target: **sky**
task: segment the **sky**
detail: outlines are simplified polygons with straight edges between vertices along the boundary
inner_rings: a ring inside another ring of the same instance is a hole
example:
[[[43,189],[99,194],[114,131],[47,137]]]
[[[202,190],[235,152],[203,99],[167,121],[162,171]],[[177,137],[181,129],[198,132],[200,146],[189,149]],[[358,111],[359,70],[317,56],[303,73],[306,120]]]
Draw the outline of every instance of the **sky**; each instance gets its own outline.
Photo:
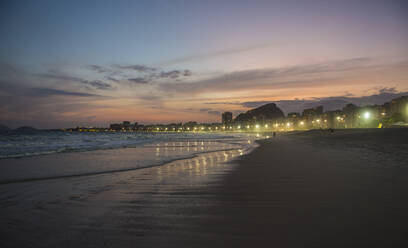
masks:
[[[380,104],[402,95],[408,95],[408,2],[385,0],[355,1],[219,1],[120,1],[2,1],[0,3],[0,123],[12,127],[27,125],[39,128],[57,128],[81,126],[106,126],[111,123],[127,120],[146,124],[194,121],[203,122],[219,122],[222,111],[231,111],[235,115],[265,103],[274,102],[285,112],[300,112],[305,108],[323,105],[326,110],[341,109],[347,102],[359,105]]]

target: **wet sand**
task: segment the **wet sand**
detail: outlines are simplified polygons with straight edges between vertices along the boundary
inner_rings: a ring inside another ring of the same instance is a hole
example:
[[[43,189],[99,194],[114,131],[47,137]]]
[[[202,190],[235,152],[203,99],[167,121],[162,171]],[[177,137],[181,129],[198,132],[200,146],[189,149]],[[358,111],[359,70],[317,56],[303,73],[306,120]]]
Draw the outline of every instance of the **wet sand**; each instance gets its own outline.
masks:
[[[215,228],[214,232],[217,236],[217,245],[221,246],[226,243],[239,247],[260,246],[291,247],[408,247],[408,129],[372,130],[341,130],[331,134],[326,131],[315,131],[293,134],[283,137],[261,141],[261,146],[238,161],[238,167],[226,176],[222,185],[214,189],[217,194],[217,202],[207,210],[215,216],[204,222]]]
[[[192,159],[177,161],[163,166],[105,175],[0,185],[1,205],[1,237],[2,247],[224,247],[254,247],[263,246],[286,247],[408,247],[408,129],[341,130],[331,134],[325,130],[290,134],[260,141],[260,146],[250,153],[230,163],[222,163],[239,155],[239,151],[215,152]]]

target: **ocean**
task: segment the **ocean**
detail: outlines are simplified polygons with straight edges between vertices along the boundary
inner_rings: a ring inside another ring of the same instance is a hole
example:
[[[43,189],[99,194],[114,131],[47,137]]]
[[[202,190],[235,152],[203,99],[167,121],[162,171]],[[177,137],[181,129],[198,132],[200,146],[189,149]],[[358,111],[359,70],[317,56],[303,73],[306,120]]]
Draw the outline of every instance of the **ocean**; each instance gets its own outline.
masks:
[[[201,153],[235,150],[242,154],[247,152],[254,147],[254,141],[260,135],[244,133],[142,133],[135,132],[123,133],[93,132],[74,132],[44,131],[27,134],[6,134],[0,135],[0,168],[0,183],[34,180],[117,172],[161,165],[176,160],[194,157]],[[53,163],[46,162],[48,156],[54,156]],[[102,155],[107,159],[103,160],[99,159]],[[71,160],[76,157],[75,162]],[[111,161],[121,161],[116,163]]]

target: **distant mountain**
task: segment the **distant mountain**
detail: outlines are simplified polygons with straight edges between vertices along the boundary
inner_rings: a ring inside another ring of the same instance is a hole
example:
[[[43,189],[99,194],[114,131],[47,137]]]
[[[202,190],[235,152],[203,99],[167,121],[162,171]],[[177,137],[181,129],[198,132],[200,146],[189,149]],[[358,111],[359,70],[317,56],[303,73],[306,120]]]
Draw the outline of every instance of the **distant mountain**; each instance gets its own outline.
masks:
[[[7,126],[0,124],[0,132],[5,132],[10,131],[10,127],[9,129]]]
[[[277,107],[275,103],[270,103],[259,107],[240,114],[235,118],[235,121],[240,122],[256,121],[271,120],[282,118],[284,118],[284,114],[281,109]]]
[[[12,131],[18,132],[29,133],[33,132],[37,132],[38,130],[32,127],[28,126],[24,126],[20,127],[16,129],[15,129]]]

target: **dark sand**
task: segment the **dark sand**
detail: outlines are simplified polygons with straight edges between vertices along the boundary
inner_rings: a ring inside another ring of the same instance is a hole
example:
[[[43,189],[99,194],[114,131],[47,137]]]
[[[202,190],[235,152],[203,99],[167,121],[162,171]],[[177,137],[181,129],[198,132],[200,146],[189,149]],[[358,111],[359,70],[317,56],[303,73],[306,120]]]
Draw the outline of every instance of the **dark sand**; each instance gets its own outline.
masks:
[[[57,204],[43,204],[41,209],[24,208],[21,203],[8,208],[3,200],[1,208],[8,211],[1,222],[2,243],[7,247],[81,247],[391,247],[408,247],[408,129],[374,129],[370,130],[342,130],[331,134],[326,131],[315,131],[291,134],[261,141],[258,148],[230,164],[222,164],[222,152],[194,163],[190,160],[180,161],[164,166],[114,174],[117,179],[109,178],[109,187],[85,198],[70,198]],[[20,184],[0,186],[0,190],[16,191],[35,186],[41,182],[33,182]],[[36,224],[30,224],[16,217],[19,213],[31,218]],[[94,179],[101,183],[106,175],[88,178],[90,185]],[[71,184],[81,184],[83,179],[65,179]],[[49,180],[43,187],[54,187]],[[55,185],[61,185],[61,180],[54,180]]]
[[[331,134],[326,131],[315,131],[291,134],[284,137],[260,141],[261,146],[251,153],[236,161],[237,167],[224,176],[222,182],[216,182],[201,190],[202,194],[211,195],[211,200],[208,204],[195,208],[186,204],[186,214],[173,222],[179,225],[189,223],[187,228],[179,233],[171,230],[163,231],[149,242],[155,246],[165,243],[169,246],[202,247],[363,247],[408,247],[408,129],[388,130],[341,130]],[[167,213],[176,212],[176,209],[167,209]]]

